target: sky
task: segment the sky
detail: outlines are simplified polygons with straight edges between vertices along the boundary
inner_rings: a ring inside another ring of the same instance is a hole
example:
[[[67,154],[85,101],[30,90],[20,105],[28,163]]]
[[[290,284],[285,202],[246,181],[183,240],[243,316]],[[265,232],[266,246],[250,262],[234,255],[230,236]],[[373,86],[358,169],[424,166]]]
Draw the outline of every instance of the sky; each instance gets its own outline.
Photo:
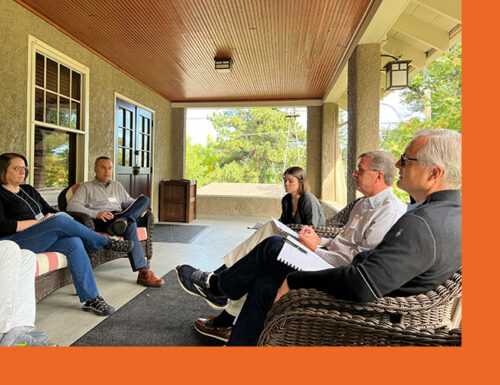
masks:
[[[188,108],[186,119],[186,135],[191,137],[193,144],[206,144],[207,134],[215,138],[216,133],[212,126],[211,122],[206,119],[206,117],[212,115],[217,109],[197,108]],[[406,107],[400,103],[400,95],[401,91],[395,91],[382,100],[380,106],[380,124],[382,128],[388,125],[395,125],[401,121],[407,120],[411,117],[416,116],[422,116],[409,111]],[[307,115],[306,108],[295,109],[300,115],[298,121],[303,127],[307,127]]]

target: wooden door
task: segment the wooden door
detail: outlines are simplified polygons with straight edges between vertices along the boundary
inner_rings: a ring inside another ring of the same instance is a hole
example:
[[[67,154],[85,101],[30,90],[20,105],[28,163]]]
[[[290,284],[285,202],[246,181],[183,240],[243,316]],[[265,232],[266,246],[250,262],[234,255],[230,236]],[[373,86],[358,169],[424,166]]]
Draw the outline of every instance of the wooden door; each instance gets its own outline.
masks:
[[[115,180],[121,183],[133,198],[137,197],[141,194],[151,197],[152,143],[152,136],[153,124],[152,113],[128,102],[117,98],[116,105],[116,171]]]

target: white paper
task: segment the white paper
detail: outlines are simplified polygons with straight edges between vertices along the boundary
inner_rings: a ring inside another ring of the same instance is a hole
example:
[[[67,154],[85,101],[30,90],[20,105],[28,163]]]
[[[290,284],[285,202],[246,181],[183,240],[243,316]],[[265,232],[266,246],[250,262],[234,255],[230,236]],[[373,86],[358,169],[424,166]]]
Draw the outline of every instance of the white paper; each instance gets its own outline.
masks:
[[[278,229],[286,235],[290,235],[293,239],[297,240],[299,239],[297,233],[273,217],[271,217],[271,218]]]
[[[329,264],[319,256],[291,237],[287,237],[289,242],[285,241],[283,247],[278,256],[278,260],[298,270],[305,271],[317,271],[332,268],[333,266]]]
[[[257,222],[253,227],[247,227],[248,229],[252,229],[257,230],[261,228],[261,227],[265,224],[261,222]]]

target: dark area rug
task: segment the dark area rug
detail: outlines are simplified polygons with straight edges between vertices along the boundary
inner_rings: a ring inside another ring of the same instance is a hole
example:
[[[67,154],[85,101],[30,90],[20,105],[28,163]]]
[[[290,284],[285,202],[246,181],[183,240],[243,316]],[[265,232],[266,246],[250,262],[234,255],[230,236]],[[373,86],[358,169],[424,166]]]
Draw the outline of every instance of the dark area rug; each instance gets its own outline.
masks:
[[[72,344],[72,346],[222,346],[224,342],[201,335],[194,329],[193,324],[196,318],[204,317],[210,314],[217,315],[218,311],[210,307],[202,298],[191,295],[184,291],[179,285],[175,271],[171,271],[163,277],[166,282],[164,286],[159,288],[148,288]]]
[[[189,244],[209,226],[193,225],[182,225],[160,224],[155,224],[154,229],[153,238],[153,242],[180,243]]]

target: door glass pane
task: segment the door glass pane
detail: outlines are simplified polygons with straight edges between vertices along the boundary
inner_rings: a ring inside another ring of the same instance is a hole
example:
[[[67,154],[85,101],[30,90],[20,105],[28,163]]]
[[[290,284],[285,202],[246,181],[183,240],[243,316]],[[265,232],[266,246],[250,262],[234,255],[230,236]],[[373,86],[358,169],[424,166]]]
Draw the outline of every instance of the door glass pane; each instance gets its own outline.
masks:
[[[70,104],[69,99],[62,97],[60,97],[59,112],[59,125],[65,127],[69,127],[70,123]]]
[[[124,117],[123,119],[124,110],[121,108],[118,109],[117,118],[117,125],[119,126],[123,126]]]
[[[124,142],[124,130],[120,128],[116,131],[118,131],[118,144],[119,146],[123,146],[124,145],[123,140]]]
[[[142,149],[143,141],[143,136],[142,134],[138,134],[137,137],[138,141],[136,147],[138,149]]]
[[[72,98],[80,101],[81,95],[81,76],[79,73],[72,71],[72,79],[71,94]]]
[[[81,129],[80,122],[80,104],[81,103],[72,101],[71,104],[71,128],[77,129]]]
[[[47,59],[47,63],[46,84],[46,88],[55,92],[59,91],[58,90],[58,63],[48,58]]]
[[[137,120],[137,131],[140,132],[142,131],[143,123],[143,119],[140,115]]]
[[[69,68],[62,65],[60,65],[60,94],[61,94],[68,97],[70,96],[70,70]]]
[[[132,112],[127,110],[126,112],[125,123],[125,127],[130,128],[132,128],[132,123],[131,125],[132,119]]]
[[[40,89],[36,89],[35,92],[35,120],[38,121],[43,122],[44,101],[44,91]]]
[[[117,161],[119,165],[124,165],[123,158],[123,148],[118,148],[118,157]]]
[[[131,151],[129,150],[125,150],[125,156],[124,165],[127,166],[131,166]]]
[[[45,122],[55,124],[57,124],[57,95],[49,92],[47,92],[46,95],[46,111]]]
[[[42,87],[44,87],[44,69],[45,61],[44,56],[40,55],[42,54],[37,53],[36,56],[36,70],[35,68],[36,74],[35,76],[36,80],[36,85]]]

